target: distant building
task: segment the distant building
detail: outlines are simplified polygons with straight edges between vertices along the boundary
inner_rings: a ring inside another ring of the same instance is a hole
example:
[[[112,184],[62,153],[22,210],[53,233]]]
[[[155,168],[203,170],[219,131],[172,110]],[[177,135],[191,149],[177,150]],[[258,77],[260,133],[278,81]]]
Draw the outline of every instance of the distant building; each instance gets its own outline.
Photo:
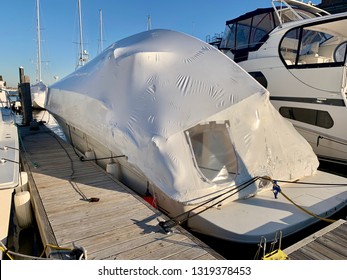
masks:
[[[337,13],[346,12],[347,10],[347,0],[322,0],[322,3],[318,5],[317,6],[322,9],[327,11],[328,12],[333,14]]]

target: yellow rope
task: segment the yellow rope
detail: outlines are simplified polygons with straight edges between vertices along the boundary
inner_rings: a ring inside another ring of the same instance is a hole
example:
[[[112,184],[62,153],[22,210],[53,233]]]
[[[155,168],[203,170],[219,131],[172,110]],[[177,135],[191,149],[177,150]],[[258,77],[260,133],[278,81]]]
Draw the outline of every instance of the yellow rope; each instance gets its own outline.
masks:
[[[66,248],[51,244],[46,244],[43,251],[40,256],[41,257],[36,257],[22,254],[8,250],[4,244],[0,241],[0,250],[7,255],[10,260],[14,260],[14,257],[11,256],[11,254],[24,257],[31,259],[44,259],[42,258],[45,253],[46,249],[49,247],[56,250],[68,251],[72,251],[75,249],[73,248]]]
[[[322,217],[321,217],[310,211],[309,211],[296,203],[292,200],[284,193],[283,192],[281,188],[279,193],[280,193],[289,201],[294,205],[299,208],[299,209],[312,216],[320,220],[327,222],[332,223],[336,222],[336,220],[326,218]],[[263,179],[270,181],[274,184],[275,179],[274,181],[271,177],[267,176],[262,177],[260,178]]]
[[[14,259],[8,252],[8,250],[7,250],[1,246],[0,245],[0,250],[7,255],[10,260],[14,260]]]
[[[43,251],[40,256],[41,258],[45,253],[47,248],[49,247],[56,250],[62,250],[71,251],[74,249],[72,248],[68,248],[60,247],[56,245],[50,244],[46,244],[43,250]]]
[[[292,200],[285,194],[284,194],[282,190],[280,193],[289,201],[297,207],[306,213],[320,220],[327,222],[332,223],[336,222],[336,220],[326,218],[322,217],[321,217],[317,215],[312,212],[309,211],[301,206],[297,204]]]

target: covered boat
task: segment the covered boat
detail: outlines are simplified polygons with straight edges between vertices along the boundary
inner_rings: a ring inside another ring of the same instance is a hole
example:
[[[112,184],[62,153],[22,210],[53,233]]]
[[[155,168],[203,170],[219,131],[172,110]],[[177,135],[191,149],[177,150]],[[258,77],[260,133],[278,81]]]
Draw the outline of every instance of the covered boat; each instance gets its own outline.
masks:
[[[31,91],[32,107],[35,109],[44,109],[45,97],[46,99],[47,86],[41,81],[31,86]]]
[[[151,30],[121,40],[111,45],[97,57],[65,78],[49,87],[45,106],[60,124],[67,137],[76,148],[92,157],[101,165],[113,168],[115,177],[143,196],[150,191],[160,209],[178,223],[185,222],[192,230],[223,239],[250,243],[259,242],[261,235],[271,239],[278,229],[288,235],[317,221],[280,196],[276,199],[273,194],[271,178],[287,181],[281,185],[282,190],[315,213],[329,216],[347,204],[347,179],[317,171],[318,161],[309,144],[296,131],[291,124],[276,111],[269,101],[269,92],[229,58],[208,44],[185,34],[167,30]],[[320,185],[291,183],[302,178],[307,182],[314,182]],[[333,186],[328,184],[333,182],[341,185]]]

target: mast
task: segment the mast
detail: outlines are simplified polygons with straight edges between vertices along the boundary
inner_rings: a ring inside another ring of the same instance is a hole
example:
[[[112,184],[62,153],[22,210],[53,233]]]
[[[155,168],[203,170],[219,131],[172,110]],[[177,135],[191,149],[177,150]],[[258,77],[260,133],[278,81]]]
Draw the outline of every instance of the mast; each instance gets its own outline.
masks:
[[[82,66],[84,65],[83,58],[83,45],[82,28],[82,21],[81,8],[81,4],[80,0],[78,0],[78,5],[79,23],[79,38],[80,36],[79,45],[79,55],[78,66]]]
[[[37,23],[37,56],[36,75],[36,80],[37,82],[41,82],[42,81],[41,74],[41,45],[40,26],[40,13],[39,0],[36,0],[36,5]]]
[[[151,29],[151,18],[149,14],[147,17],[147,31],[150,31]]]
[[[99,9],[99,38],[100,36],[99,43],[99,52],[102,52],[103,50],[103,33],[102,18],[102,9]]]
[[[83,49],[83,38],[82,33],[83,35],[82,24],[82,17],[81,6],[81,2],[82,1],[78,0],[78,5],[79,23],[79,54],[78,63],[76,68],[83,66],[88,59],[88,53],[87,51]]]

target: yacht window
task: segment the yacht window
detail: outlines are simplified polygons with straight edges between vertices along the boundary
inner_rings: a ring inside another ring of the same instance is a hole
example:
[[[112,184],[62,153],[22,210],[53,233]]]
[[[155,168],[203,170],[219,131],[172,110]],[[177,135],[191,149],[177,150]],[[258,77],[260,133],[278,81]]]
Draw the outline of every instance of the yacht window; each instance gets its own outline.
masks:
[[[237,25],[236,40],[236,50],[243,49],[247,49],[249,40],[251,27],[249,26],[251,25],[249,21],[251,20],[247,20],[247,21],[242,22]]]
[[[347,29],[345,27],[347,23],[347,19],[339,20],[340,21],[327,22],[319,24],[296,28],[286,33],[281,42],[279,50],[282,60],[288,68],[298,68],[321,67],[342,66],[346,58],[346,51]]]
[[[266,36],[269,32],[275,28],[274,18],[273,17],[273,13],[262,13],[264,14],[257,15],[253,17],[252,27],[249,45],[250,48],[256,47],[258,44],[262,44],[265,40]]]
[[[231,21],[227,22],[226,27],[223,38],[221,42],[220,49],[226,49],[235,52],[240,50],[244,52],[245,50],[250,51],[254,51],[258,49],[267,39],[268,34],[275,28],[278,23],[275,19],[273,13],[273,9],[262,9],[251,12]]]
[[[332,127],[334,124],[333,120],[328,112],[326,111],[317,110],[304,108],[286,107],[281,107],[279,110],[280,114],[284,117],[289,119],[294,120],[312,125],[328,129]]]
[[[298,29],[294,29],[287,33],[285,37],[282,40],[280,47],[280,53],[286,64],[287,65],[291,65],[296,64],[296,59],[299,47],[299,40],[300,30]]]
[[[210,122],[206,124],[200,124],[186,131],[186,135],[192,151],[195,165],[204,179],[219,184],[228,182],[236,176],[238,170],[237,158],[229,133],[229,126],[227,122],[222,123]]]
[[[224,35],[221,42],[220,49],[228,49],[235,50],[235,36],[236,24],[229,25],[227,25],[224,32]]]
[[[342,62],[346,61],[346,48],[347,42],[344,42],[337,46],[337,47],[334,52],[334,60],[337,62]]]

